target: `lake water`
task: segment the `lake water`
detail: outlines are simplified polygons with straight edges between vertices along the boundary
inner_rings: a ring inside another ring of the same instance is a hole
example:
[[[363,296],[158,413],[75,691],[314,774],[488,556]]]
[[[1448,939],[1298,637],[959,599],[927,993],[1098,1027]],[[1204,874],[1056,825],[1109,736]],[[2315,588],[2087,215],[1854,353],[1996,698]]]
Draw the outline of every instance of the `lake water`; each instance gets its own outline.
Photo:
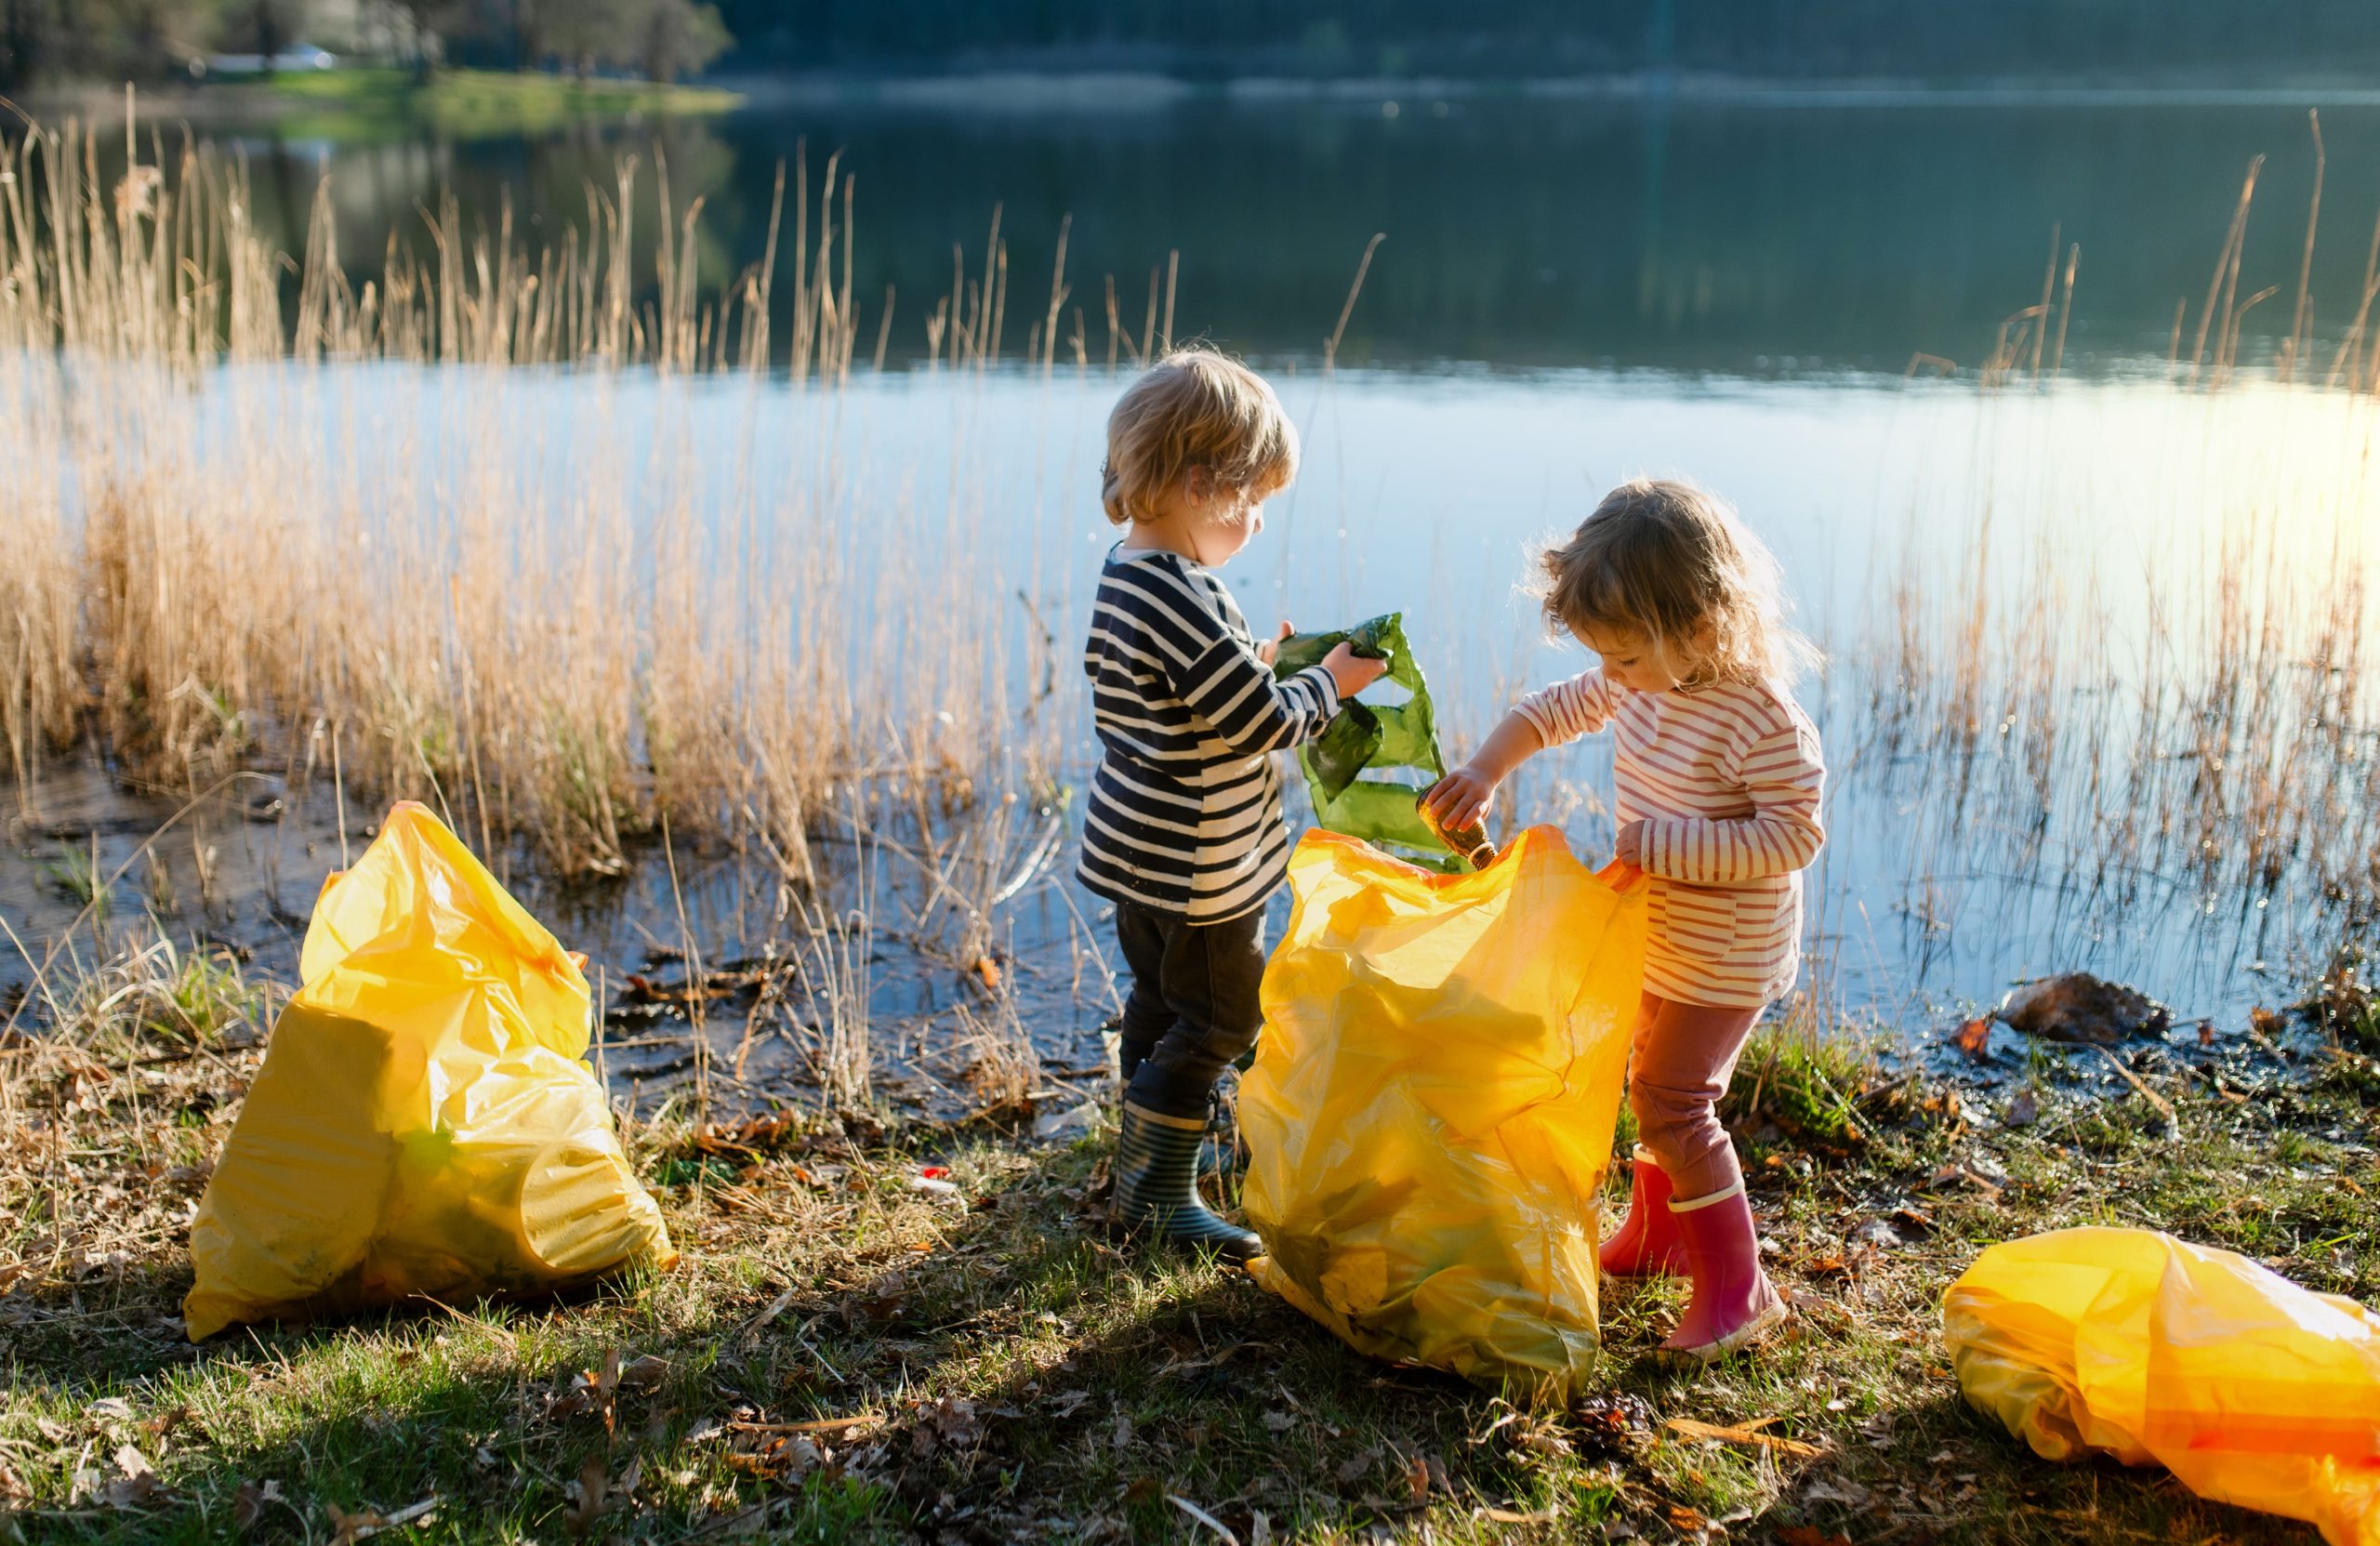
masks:
[[[2253,1005],[2280,1002],[2380,893],[2380,733],[2368,657],[2339,652],[2380,618],[2380,598],[2356,580],[2378,546],[2365,400],[2261,381],[2195,396],[2164,379],[2175,298],[2202,299],[2248,157],[2268,151],[2240,291],[2287,286],[2257,314],[2288,324],[2311,174],[2303,110],[2269,105],[1804,105],[1431,99],[1193,102],[1100,113],[844,106],[517,141],[321,146],[247,140],[265,218],[300,208],[327,167],[348,252],[372,252],[443,185],[484,216],[505,198],[531,230],[566,219],[620,152],[666,155],[675,196],[705,195],[703,271],[716,285],[758,256],[779,158],[837,151],[857,179],[853,293],[895,296],[884,364],[831,391],[778,378],[589,381],[562,372],[498,380],[383,367],[228,376],[211,386],[230,428],[269,399],[292,446],[321,445],[326,494],[369,509],[408,481],[430,485],[496,422],[536,476],[647,488],[665,459],[731,563],[765,566],[782,554],[722,511],[760,507],[790,542],[821,468],[903,563],[939,533],[965,532],[942,562],[976,566],[1019,690],[1037,667],[1019,589],[1059,635],[1060,777],[1079,788],[1094,751],[1068,660],[1108,532],[1095,500],[1102,423],[1134,350],[1111,373],[1102,277],[1115,273],[1128,334],[1144,326],[1151,268],[1179,251],[1174,334],[1210,337],[1266,364],[1306,438],[1306,471],[1229,575],[1252,620],[1323,627],[1402,609],[1458,756],[1521,689],[1583,667],[1580,653],[1546,642],[1518,589],[1532,544],[1571,523],[1630,472],[1690,475],[1731,498],[1777,551],[1830,669],[1804,690],[1829,742],[1831,841],[1811,879],[1811,987],[1833,1009],[1915,1030],[1945,1023],[2021,978],[2080,967],[2127,980],[2230,1033]],[[925,364],[922,311],[949,287],[954,244],[977,269],[995,205],[1011,251],[1011,352],[1042,309],[1062,217],[1084,360],[959,373]],[[2380,109],[2325,111],[2331,188],[2312,275],[2315,337],[2340,336],[2360,289],[2380,150]],[[2002,388],[1903,377],[1914,350],[1974,366],[2009,314],[2039,299],[2053,226],[2082,250],[2061,374]],[[1515,786],[1508,814],[1559,823],[1583,855],[1607,851],[1608,752],[1591,745],[1546,759]],[[1020,952],[1064,952],[1092,908],[1058,868],[1011,907]],[[660,895],[573,918],[578,943],[630,960]],[[336,855],[318,831],[258,863],[298,911]],[[734,933],[748,898],[727,873],[693,890],[695,929]],[[1332,372],[1318,358],[1366,241],[1386,231]],[[1105,1006],[1051,986],[1039,1003],[1078,1044]],[[37,932],[57,905],[18,886],[9,900]],[[919,640],[872,641],[898,669]]]
[[[963,97],[945,108],[831,99],[723,118],[518,139],[332,144],[246,135],[261,221],[297,233],[321,169],[334,174],[343,252],[369,261],[451,188],[467,216],[493,223],[505,199],[532,233],[584,216],[588,181],[608,186],[623,152],[667,165],[676,201],[704,198],[703,270],[715,285],[760,256],[778,165],[807,157],[813,192],[829,153],[855,181],[854,292],[868,308],[868,337],[886,290],[893,291],[892,358],[921,354],[932,301],[948,290],[955,244],[978,263],[996,206],[1010,251],[1015,350],[1045,302],[1060,226],[1088,353],[1106,359],[1105,278],[1113,275],[1125,332],[1143,333],[1152,273],[1179,253],[1174,331],[1262,357],[1311,357],[1332,328],[1365,243],[1386,234],[1341,353],[1347,364],[1653,368],[1734,377],[1905,368],[1917,350],[1972,364],[1992,345],[2001,320],[2038,299],[2053,231],[2082,249],[2069,356],[2109,368],[2166,350],[2176,299],[2202,297],[2248,162],[2268,154],[2246,242],[2247,285],[2294,281],[2313,161],[2305,105],[2015,99],[1998,103],[1759,99],[1435,97],[1425,93],[1331,101],[1151,97],[1140,107],[995,109]],[[2331,183],[2313,289],[2326,322],[2343,327],[2360,292],[2380,153],[2380,103],[2351,100],[2321,110]],[[2294,291],[2264,309],[2284,332]]]

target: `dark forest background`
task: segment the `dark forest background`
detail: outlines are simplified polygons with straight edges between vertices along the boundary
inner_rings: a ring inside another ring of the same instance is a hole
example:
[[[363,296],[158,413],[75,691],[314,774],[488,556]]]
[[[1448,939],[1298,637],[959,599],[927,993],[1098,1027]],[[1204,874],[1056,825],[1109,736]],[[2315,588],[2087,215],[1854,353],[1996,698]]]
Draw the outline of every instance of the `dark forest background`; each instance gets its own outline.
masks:
[[[756,73],[787,71],[1157,70],[1194,79],[1247,75],[1534,78],[1669,71],[1777,78],[2115,80],[2239,85],[2263,80],[2351,79],[2380,67],[2380,4],[2373,0],[1480,0],[1457,6],[1439,0],[0,0],[0,85],[38,78],[108,79],[174,76],[210,48],[269,55],[300,41],[373,49],[430,70],[443,64],[632,73]]]

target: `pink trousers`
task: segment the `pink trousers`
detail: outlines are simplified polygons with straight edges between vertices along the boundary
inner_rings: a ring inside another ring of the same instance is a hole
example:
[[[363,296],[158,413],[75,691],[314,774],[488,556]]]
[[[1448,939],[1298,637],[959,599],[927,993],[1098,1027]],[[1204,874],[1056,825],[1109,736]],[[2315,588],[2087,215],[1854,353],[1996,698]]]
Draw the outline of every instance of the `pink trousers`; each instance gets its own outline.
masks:
[[[1645,993],[1633,1033],[1629,1097],[1641,1142],[1669,1175],[1680,1201],[1706,1196],[1735,1185],[1742,1174],[1727,1134],[1716,1117],[1715,1104],[1728,1087],[1738,1058],[1760,1011],[1685,1003]]]

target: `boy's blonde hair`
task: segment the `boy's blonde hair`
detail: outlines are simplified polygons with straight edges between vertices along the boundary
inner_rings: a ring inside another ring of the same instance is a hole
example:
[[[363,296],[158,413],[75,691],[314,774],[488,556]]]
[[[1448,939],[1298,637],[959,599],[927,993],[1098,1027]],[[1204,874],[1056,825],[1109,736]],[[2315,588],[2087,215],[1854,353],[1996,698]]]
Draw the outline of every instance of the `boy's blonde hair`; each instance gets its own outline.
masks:
[[[1299,452],[1297,434],[1270,385],[1246,366],[1209,349],[1191,347],[1169,352],[1128,389],[1109,415],[1102,497],[1107,519],[1118,525],[1157,519],[1162,496],[1193,468],[1206,467],[1219,487],[1269,495],[1287,485],[1296,474]]]
[[[1788,683],[1820,658],[1815,647],[1784,622],[1779,571],[1774,558],[1723,501],[1690,482],[1635,478],[1610,491],[1567,541],[1543,551],[1540,599],[1549,626],[1573,633],[1589,628],[1636,633],[1673,660],[1705,624],[1712,629],[1713,653],[1696,670],[1698,680],[1773,681]]]

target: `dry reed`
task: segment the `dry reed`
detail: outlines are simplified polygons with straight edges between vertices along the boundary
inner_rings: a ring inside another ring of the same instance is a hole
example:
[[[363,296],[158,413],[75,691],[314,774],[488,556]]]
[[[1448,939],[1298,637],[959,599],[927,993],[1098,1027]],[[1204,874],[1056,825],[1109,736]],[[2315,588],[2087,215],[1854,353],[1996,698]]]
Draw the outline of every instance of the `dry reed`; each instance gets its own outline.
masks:
[[[13,563],[0,580],[0,722],[21,809],[38,806],[42,758],[92,735],[128,775],[165,788],[195,788],[230,767],[272,758],[373,798],[427,798],[485,846],[521,833],[562,873],[615,873],[665,818],[684,835],[752,842],[805,882],[816,879],[810,833],[840,786],[882,776],[937,784],[944,803],[972,798],[1007,728],[1005,616],[964,491],[942,508],[914,491],[865,488],[847,463],[835,402],[865,332],[850,275],[854,180],[832,159],[814,191],[806,157],[780,185],[768,255],[713,297],[697,285],[698,202],[674,202],[666,166],[622,162],[614,186],[589,191],[586,224],[532,251],[503,211],[494,231],[470,231],[450,198],[430,218],[426,258],[391,240],[381,280],[355,284],[342,269],[325,183],[299,256],[282,253],[252,226],[244,171],[194,146],[144,142],[127,119],[125,177],[103,187],[97,144],[72,126],[0,145],[0,462],[11,469]],[[938,313],[937,363],[981,369],[998,362],[1007,264],[996,220],[980,275],[959,271]],[[705,438],[723,410],[745,425],[726,466]],[[639,222],[659,230],[648,284],[630,243]],[[723,396],[701,376],[754,382]],[[804,390],[762,390],[772,369]],[[787,442],[781,480],[761,470]],[[550,404],[566,372],[566,417]]]

